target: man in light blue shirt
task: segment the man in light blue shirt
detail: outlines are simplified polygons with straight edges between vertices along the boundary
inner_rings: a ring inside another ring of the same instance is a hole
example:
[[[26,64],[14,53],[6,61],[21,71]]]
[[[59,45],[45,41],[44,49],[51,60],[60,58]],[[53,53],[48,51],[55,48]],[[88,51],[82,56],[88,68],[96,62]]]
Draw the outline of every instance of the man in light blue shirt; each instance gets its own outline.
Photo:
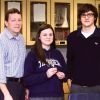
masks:
[[[5,16],[5,26],[6,26],[4,30],[0,35],[0,90],[1,88],[0,95],[0,100],[25,100],[24,97],[25,97],[24,93],[24,91],[25,93],[24,88],[21,83],[21,78],[23,77],[24,67],[24,63],[26,51],[24,40],[21,34],[20,35],[20,31],[22,26],[22,20],[21,13],[16,9],[15,8],[8,10],[8,11]]]

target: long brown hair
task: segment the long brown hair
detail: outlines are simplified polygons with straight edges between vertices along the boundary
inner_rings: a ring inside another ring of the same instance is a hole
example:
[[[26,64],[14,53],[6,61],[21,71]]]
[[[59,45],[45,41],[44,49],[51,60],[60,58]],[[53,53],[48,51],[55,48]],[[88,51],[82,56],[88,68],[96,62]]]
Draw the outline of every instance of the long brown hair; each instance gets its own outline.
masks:
[[[39,29],[36,35],[36,39],[35,44],[32,49],[33,50],[34,50],[39,60],[44,63],[47,63],[46,60],[45,54],[43,49],[42,46],[41,40],[39,39],[41,32],[42,31],[49,28],[53,31],[53,41],[51,45],[49,46],[52,48],[56,48],[55,43],[55,39],[54,30],[50,24],[42,24]]]

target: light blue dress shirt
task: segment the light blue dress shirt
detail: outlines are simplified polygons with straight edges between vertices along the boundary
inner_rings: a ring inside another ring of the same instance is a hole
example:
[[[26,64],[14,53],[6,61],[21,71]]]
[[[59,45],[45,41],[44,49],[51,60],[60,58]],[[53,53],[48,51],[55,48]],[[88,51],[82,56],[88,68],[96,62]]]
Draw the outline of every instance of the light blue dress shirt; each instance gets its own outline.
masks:
[[[10,77],[21,78],[23,76],[24,68],[24,63],[25,59],[26,51],[24,40],[21,34],[20,33],[17,37],[13,37],[12,35],[6,27],[4,30],[0,35],[0,83],[6,83],[6,77]]]

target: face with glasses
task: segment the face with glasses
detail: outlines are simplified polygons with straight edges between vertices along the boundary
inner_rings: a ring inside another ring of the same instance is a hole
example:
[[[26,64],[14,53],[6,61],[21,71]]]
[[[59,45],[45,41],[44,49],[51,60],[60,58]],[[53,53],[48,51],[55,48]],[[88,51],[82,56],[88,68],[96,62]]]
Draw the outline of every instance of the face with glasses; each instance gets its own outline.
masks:
[[[84,18],[86,17],[90,18],[94,16],[94,13],[86,13],[88,14],[84,13],[80,16]]]
[[[94,18],[94,13],[91,11],[89,11],[85,13],[82,13],[81,18],[81,22],[83,27],[90,27],[94,25],[95,17]]]

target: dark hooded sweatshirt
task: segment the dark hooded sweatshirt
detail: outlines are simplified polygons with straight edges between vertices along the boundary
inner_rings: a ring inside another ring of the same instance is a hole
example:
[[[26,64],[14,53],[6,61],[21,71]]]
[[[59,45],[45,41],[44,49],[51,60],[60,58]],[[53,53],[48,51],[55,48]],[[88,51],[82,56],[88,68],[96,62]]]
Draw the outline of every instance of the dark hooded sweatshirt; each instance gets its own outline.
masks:
[[[51,49],[47,51],[45,49],[46,61],[50,64],[45,64],[38,60],[36,53],[34,51],[30,51],[27,56],[25,62],[24,78],[24,83],[26,87],[27,88],[28,88],[30,92],[29,96],[32,97],[63,97],[64,92],[63,91],[63,86],[62,82],[66,80],[65,79],[63,80],[57,79],[59,78],[55,75],[54,75],[50,78],[48,78],[46,74],[47,70],[51,67],[55,67],[59,70],[57,71],[61,71],[65,73],[66,69],[66,64],[62,55],[57,49]]]

